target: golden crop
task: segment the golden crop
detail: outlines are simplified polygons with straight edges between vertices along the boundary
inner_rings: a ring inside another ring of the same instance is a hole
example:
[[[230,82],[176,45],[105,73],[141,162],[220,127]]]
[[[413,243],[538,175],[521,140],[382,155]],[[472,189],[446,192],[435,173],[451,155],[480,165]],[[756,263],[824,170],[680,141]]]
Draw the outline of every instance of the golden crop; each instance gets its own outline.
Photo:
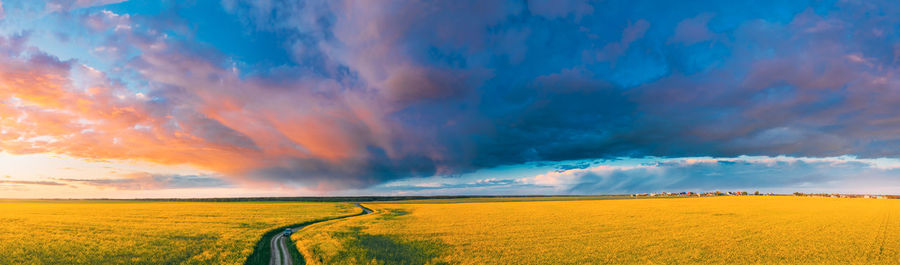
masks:
[[[314,263],[339,264],[683,264],[900,264],[900,200],[889,200],[767,196],[763,197],[728,197],[661,199],[571,201],[499,202],[426,204],[368,204],[376,214],[317,224],[293,236],[300,250]]]
[[[101,201],[0,201],[0,264],[242,264],[265,231],[282,226],[312,220],[355,213],[359,209],[350,205],[337,203],[267,202],[123,202]]]

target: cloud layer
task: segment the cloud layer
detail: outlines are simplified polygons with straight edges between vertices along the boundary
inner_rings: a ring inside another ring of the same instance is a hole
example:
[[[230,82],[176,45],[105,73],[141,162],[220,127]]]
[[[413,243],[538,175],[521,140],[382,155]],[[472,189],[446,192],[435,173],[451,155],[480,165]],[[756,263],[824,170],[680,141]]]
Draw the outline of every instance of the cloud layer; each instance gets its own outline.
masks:
[[[571,195],[592,194],[619,194],[690,191],[694,192],[727,191],[756,191],[786,194],[798,192],[857,193],[895,193],[900,186],[899,171],[900,159],[865,159],[848,156],[819,158],[776,156],[740,156],[732,158],[697,157],[687,158],[663,158],[619,159],[587,161],[583,160],[549,166],[532,163],[518,174],[506,174],[502,171],[477,172],[458,178],[433,178],[392,182],[375,188],[375,190],[405,195],[500,194],[563,194]]]
[[[58,181],[70,183],[75,183],[104,188],[111,188],[119,190],[149,190],[172,189],[199,188],[222,187],[227,187],[231,185],[220,178],[205,176],[162,175],[157,175],[146,173],[135,173],[122,178],[110,179],[57,179]]]
[[[900,96],[896,90],[900,48],[896,26],[900,10],[887,1],[790,2],[776,1],[689,2],[641,1],[507,1],[259,1],[165,2],[153,7],[122,1],[53,1],[35,9],[44,19],[12,24],[14,8],[27,8],[26,4],[5,2],[4,36],[0,42],[0,150],[11,153],[57,153],[92,159],[131,159],[166,164],[189,164],[220,173],[238,184],[278,183],[330,190],[366,187],[402,178],[460,174],[479,169],[530,162],[621,157],[730,157],[745,155],[823,157],[854,155],[864,158],[898,156]],[[790,177],[713,179],[677,177],[703,175],[707,166],[680,167],[683,173],[669,173],[669,187],[727,186],[735,184],[795,185],[816,167],[782,168],[776,164],[765,166]],[[637,168],[615,176],[583,175],[572,191],[587,192],[612,185],[623,191],[642,189],[656,183],[650,168]],[[91,52],[66,52],[60,42]],[[231,28],[224,31],[203,22],[216,21]]]
[[[736,158],[696,158],[660,159],[650,162],[632,165],[599,165],[590,167],[551,172],[531,177],[516,179],[517,183],[553,186],[564,193],[581,194],[612,193],[616,194],[640,192],[682,191],[743,190],[751,189],[789,193],[793,191],[870,192],[889,192],[900,187],[900,179],[896,178],[898,171],[897,164],[883,165],[874,160],[861,159],[850,157],[810,158],[780,157],[749,157],[744,156]]]

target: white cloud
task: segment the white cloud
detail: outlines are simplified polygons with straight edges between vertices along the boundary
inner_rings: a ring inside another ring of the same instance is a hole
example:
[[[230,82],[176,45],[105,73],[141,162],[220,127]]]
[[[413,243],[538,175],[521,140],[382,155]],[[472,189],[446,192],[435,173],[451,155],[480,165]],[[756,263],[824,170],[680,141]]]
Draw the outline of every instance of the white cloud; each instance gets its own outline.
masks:
[[[864,159],[851,156],[825,157],[751,156],[741,156],[729,158],[697,157],[652,159],[650,163],[643,159],[635,159],[635,163],[614,165],[602,164],[584,168],[551,171],[533,176],[515,179],[518,183],[551,186],[561,193],[616,193],[670,191],[703,191],[715,189],[735,189],[768,188],[782,190],[801,189],[809,191],[865,192],[869,191],[874,193],[887,187],[900,186],[900,160],[891,158]]]

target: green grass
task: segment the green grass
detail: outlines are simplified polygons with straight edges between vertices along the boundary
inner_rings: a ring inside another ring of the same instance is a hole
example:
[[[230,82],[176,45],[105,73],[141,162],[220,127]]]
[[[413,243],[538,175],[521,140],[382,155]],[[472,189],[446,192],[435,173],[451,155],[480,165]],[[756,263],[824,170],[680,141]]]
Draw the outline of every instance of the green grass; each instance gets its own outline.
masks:
[[[449,264],[444,262],[431,262],[446,251],[447,247],[439,242],[424,240],[405,240],[399,237],[393,236],[368,234],[361,231],[362,227],[351,227],[349,231],[335,232],[331,235],[344,243],[338,254],[329,258],[324,264],[406,264],[414,265],[419,264]]]
[[[260,265],[269,264],[272,253],[271,252],[271,239],[288,228],[292,228],[335,219],[346,216],[341,216],[339,217],[325,218],[294,224],[284,226],[273,229],[265,233],[257,243],[252,254],[247,259],[244,264],[247,265]],[[291,253],[294,264],[306,264],[296,247],[292,242],[287,243],[288,248]],[[350,216],[354,216],[357,214],[349,215]]]
[[[292,228],[310,225],[312,224],[351,217],[362,215],[365,213],[361,211],[357,213],[325,218],[284,226],[269,231],[265,233],[254,248],[254,252],[248,257],[244,264],[247,265],[263,265],[269,263],[271,255],[271,241],[272,237],[282,232],[288,228]],[[294,264],[302,265],[306,264],[305,259],[303,256],[298,250],[295,244],[289,236],[288,239],[287,246]],[[347,204],[352,206],[355,209],[359,209],[355,205]]]

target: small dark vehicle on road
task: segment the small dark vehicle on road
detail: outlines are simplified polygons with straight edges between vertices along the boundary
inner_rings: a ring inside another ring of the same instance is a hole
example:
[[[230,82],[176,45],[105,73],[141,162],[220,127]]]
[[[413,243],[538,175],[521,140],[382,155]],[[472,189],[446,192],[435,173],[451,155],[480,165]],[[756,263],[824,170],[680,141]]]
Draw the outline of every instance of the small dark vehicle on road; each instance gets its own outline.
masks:
[[[293,231],[290,229],[286,229],[283,233],[284,236],[289,236],[291,235]]]

